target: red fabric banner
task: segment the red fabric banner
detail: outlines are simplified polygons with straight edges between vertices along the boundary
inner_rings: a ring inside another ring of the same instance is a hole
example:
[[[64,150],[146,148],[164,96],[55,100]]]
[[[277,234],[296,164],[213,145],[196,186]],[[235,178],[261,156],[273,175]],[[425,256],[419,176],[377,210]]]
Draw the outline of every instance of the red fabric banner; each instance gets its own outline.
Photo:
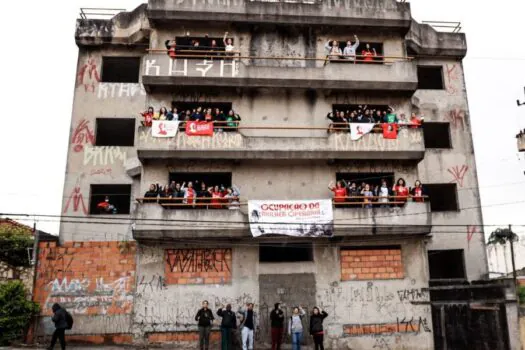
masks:
[[[185,131],[188,136],[212,136],[213,134],[214,129],[213,122],[193,121],[188,121],[186,125],[186,129]]]
[[[386,124],[382,124],[383,132],[383,137],[386,139],[397,139],[397,135],[398,125],[396,124],[388,124],[384,123]]]

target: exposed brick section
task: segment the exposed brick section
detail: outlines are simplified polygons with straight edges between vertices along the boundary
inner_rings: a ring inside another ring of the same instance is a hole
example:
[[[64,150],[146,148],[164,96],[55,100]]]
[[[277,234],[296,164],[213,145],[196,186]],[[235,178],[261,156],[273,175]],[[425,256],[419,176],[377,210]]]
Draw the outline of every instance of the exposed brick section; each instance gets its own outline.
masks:
[[[231,270],[232,262],[232,252],[231,248],[220,248],[218,249],[168,249],[165,253],[165,276],[166,284],[185,284],[189,285],[194,284],[230,284],[232,281],[232,274]]]
[[[180,342],[195,342],[195,343],[199,341],[199,336],[198,332],[161,332],[157,333],[148,333],[147,336],[148,342],[151,344],[165,343]],[[220,340],[220,333],[217,331],[212,331],[210,337],[210,345],[214,345],[214,343],[218,343]]]
[[[136,247],[134,242],[114,242],[67,242],[62,246],[58,246],[53,242],[44,242],[40,243],[39,261],[37,269],[37,280],[33,299],[40,303],[42,315],[52,315],[51,307],[53,303],[58,302],[73,314],[96,315],[106,315],[127,314],[131,313],[133,301],[133,294],[135,283],[135,259]]]
[[[344,336],[349,337],[355,336],[378,335],[389,335],[399,333],[419,333],[420,329],[420,324],[414,323],[382,323],[378,324],[348,324],[343,326],[343,330]]]
[[[103,335],[66,335],[66,342],[69,343],[78,344],[109,345],[127,345],[133,343],[133,338],[131,334],[107,334]]]
[[[341,281],[360,280],[385,279],[399,279],[404,278],[404,268],[402,260],[401,249],[379,249],[375,250],[367,249],[346,249],[342,248],[340,252],[341,270]]]

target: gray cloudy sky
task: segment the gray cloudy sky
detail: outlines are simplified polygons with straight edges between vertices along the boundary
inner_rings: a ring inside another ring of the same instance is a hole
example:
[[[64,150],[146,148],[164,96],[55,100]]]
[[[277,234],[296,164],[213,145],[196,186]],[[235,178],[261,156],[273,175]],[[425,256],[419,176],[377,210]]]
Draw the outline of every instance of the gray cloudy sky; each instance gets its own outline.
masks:
[[[3,49],[0,58],[2,73],[1,78],[4,113],[0,127],[0,213],[60,214],[77,56],[77,48],[74,42],[75,21],[80,7],[107,7],[133,9],[143,1],[131,0],[54,0],[50,1],[8,1],[2,7],[4,15],[0,24],[3,34]],[[525,128],[525,107],[516,107],[516,99],[525,100],[523,89],[525,82],[525,49],[522,24],[525,7],[523,0],[510,0],[500,4],[489,1],[457,0],[411,0],[413,17],[419,20],[461,21],[467,37],[469,52],[464,62],[467,87],[485,224],[525,225],[525,154],[518,155],[514,136],[520,128]],[[515,226],[514,230],[524,237],[517,250],[518,267],[525,266],[525,226]],[[38,227],[52,233],[58,233],[58,223],[39,220]],[[504,263],[493,258],[492,269],[504,270]]]

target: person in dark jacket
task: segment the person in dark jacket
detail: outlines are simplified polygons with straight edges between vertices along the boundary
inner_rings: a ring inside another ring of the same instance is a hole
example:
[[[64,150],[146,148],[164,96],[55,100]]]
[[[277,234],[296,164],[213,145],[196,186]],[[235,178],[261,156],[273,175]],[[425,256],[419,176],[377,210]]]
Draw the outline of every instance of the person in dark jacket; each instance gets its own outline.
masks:
[[[158,195],[159,195],[157,186],[155,184],[151,184],[149,189],[144,195],[144,202],[156,202],[157,200]]]
[[[221,350],[232,350],[232,330],[236,328],[237,318],[236,320],[236,315],[231,309],[231,304],[226,304],[226,310],[223,310],[224,306],[218,309],[217,314],[220,317],[222,317],[221,328]]]
[[[283,332],[284,322],[284,312],[280,308],[280,303],[275,303],[274,308],[275,309],[270,312],[271,328],[272,350],[281,350],[281,345]]]
[[[65,350],[66,346],[65,337],[65,331],[68,326],[66,316],[66,310],[62,308],[59,304],[55,303],[52,307],[53,314],[52,319],[55,325],[55,330],[52,336],[51,345],[46,349],[50,350],[54,349],[57,339],[59,340],[62,350]]]
[[[194,320],[198,321],[199,337],[200,350],[209,350],[209,341],[212,323],[214,319],[212,311],[208,307],[208,301],[202,301],[202,308],[198,311]]]
[[[324,350],[324,346],[323,344],[324,338],[323,321],[328,315],[324,310],[320,310],[318,307],[314,307],[312,313],[310,317],[310,333],[313,337],[315,345],[315,350]]]

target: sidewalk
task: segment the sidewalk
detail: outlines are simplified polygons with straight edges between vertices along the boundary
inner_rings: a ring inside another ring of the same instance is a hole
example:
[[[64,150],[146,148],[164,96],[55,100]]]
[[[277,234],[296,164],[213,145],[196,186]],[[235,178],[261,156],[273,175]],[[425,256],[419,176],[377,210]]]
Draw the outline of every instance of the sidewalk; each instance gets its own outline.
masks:
[[[67,346],[66,350],[102,350],[100,349],[107,350],[123,350],[138,349],[136,348],[131,347],[127,347],[121,346],[123,347],[115,346],[92,346],[94,345],[88,346],[81,346],[75,345],[77,346]],[[46,348],[45,346],[31,347],[27,346],[29,347],[0,347],[0,350],[45,350]],[[54,348],[60,350],[60,346],[57,344]]]

